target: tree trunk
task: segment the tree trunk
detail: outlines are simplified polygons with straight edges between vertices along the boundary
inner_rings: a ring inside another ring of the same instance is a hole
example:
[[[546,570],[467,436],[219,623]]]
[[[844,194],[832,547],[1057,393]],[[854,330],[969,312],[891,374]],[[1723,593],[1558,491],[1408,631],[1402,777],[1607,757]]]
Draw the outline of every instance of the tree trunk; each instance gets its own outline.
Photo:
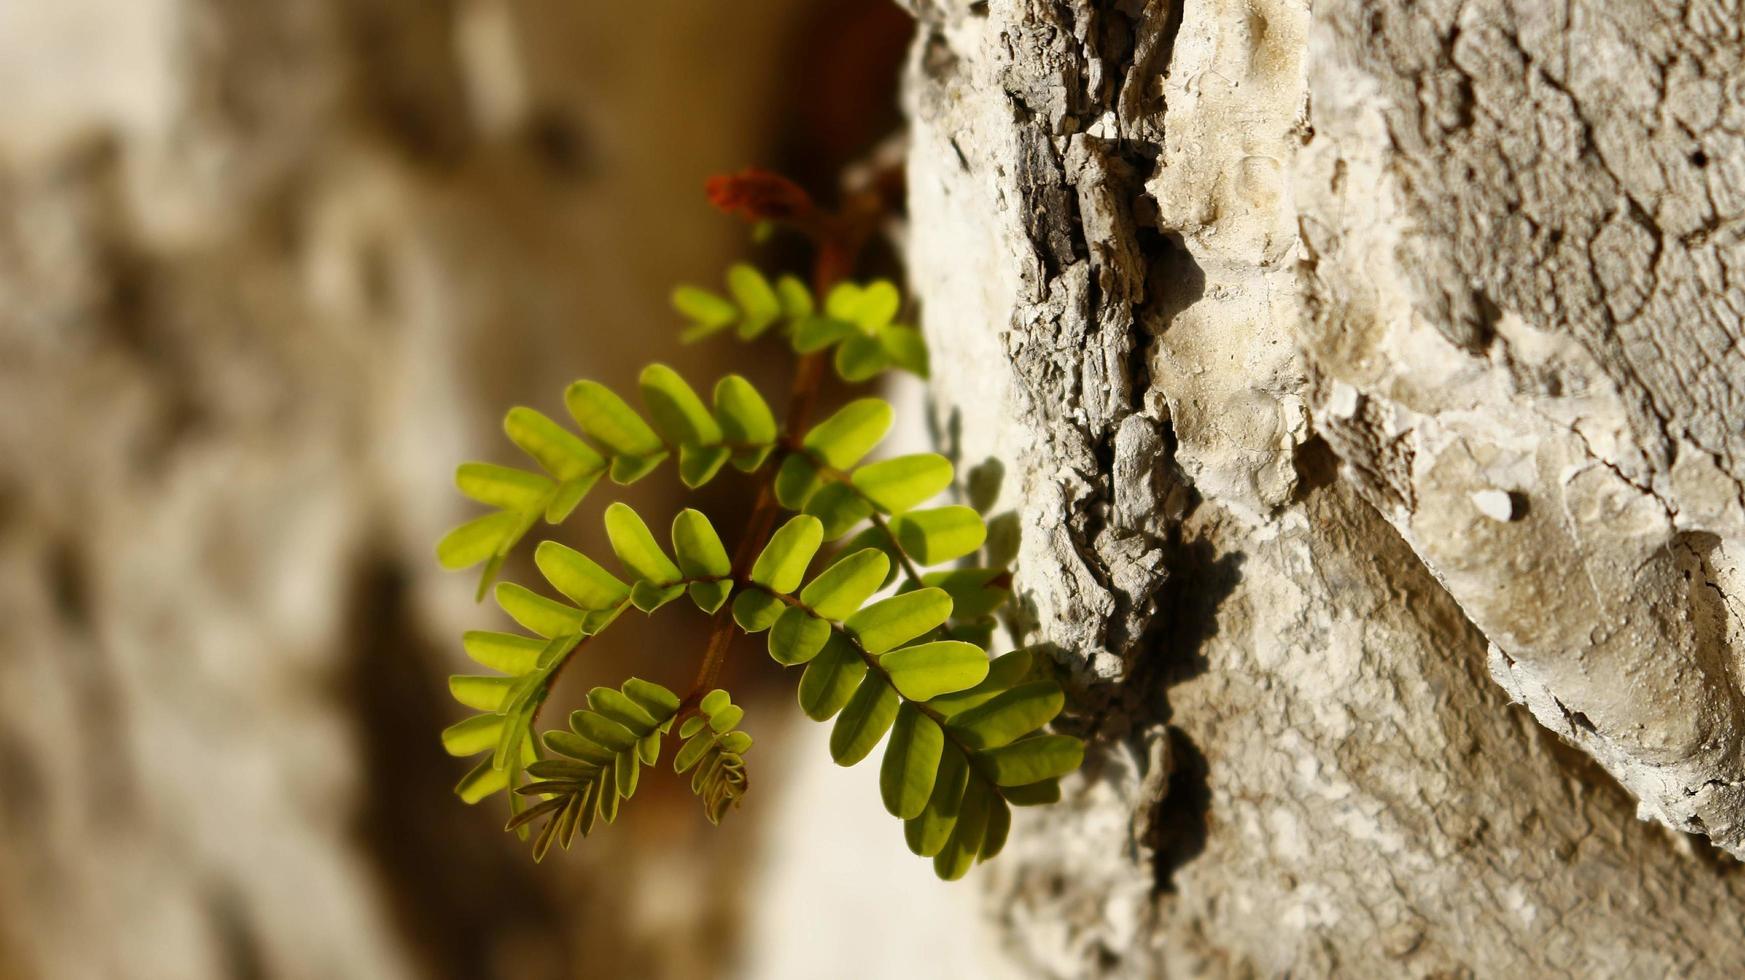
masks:
[[[1740,976],[1745,970],[1733,909],[1744,884],[1730,855],[1745,853],[1745,703],[1738,690],[1745,626],[1745,51],[1737,2],[1382,0],[1271,0],[998,0],[980,5],[914,0],[922,24],[909,71],[912,272],[934,352],[937,422],[964,465],[1000,458],[1022,529],[1020,592],[1036,630],[1073,674],[1097,749],[1066,803],[1021,822],[1008,855],[986,869],[994,908],[1022,960],[1045,975]]]

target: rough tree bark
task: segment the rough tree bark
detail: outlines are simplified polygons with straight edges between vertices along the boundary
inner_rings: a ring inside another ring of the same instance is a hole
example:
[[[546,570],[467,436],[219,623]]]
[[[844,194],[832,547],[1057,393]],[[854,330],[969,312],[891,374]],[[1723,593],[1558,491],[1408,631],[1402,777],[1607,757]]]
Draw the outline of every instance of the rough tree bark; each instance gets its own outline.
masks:
[[[912,271],[935,352],[937,420],[963,461],[1007,460],[1006,497],[1023,517],[1022,590],[1038,629],[1079,681],[1099,748],[1066,804],[1022,823],[1009,856],[989,867],[994,912],[1027,965],[1053,976],[1740,976],[1745,964],[1735,925],[1745,839],[1740,677],[1745,612],[1745,71],[1738,2],[1431,0],[1282,0],[913,0],[921,25],[909,74]]]

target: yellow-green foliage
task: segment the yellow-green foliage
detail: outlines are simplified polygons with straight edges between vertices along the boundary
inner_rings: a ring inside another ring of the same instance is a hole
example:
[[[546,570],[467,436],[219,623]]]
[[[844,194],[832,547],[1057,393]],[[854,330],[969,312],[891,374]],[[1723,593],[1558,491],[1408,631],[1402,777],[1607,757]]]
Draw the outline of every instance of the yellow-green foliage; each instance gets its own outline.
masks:
[[[438,546],[438,558],[451,569],[483,564],[481,598],[514,546],[538,523],[564,521],[603,476],[620,485],[642,479],[673,458],[685,486],[701,487],[728,466],[770,481],[776,502],[796,514],[780,525],[747,568],[735,569],[711,519],[693,508],[678,513],[663,544],[638,513],[621,502],[604,509],[604,525],[619,572],[552,540],[538,543],[533,560],[557,599],[508,582],[495,585],[495,601],[526,633],[468,632],[462,642],[469,657],[495,674],[451,677],[454,698],[478,713],[444,730],[443,744],[454,756],[484,756],[456,788],[468,804],[510,788],[511,828],[532,838],[535,858],[613,819],[669,736],[678,740],[673,769],[688,774],[711,822],[741,802],[748,785],[742,711],[722,689],[682,697],[640,678],[593,690],[565,729],[533,732],[557,673],[583,645],[632,607],[648,614],[685,596],[704,613],[725,615],[745,633],[767,632],[768,654],[781,666],[800,669],[798,701],[809,718],[833,722],[828,745],[835,761],[850,766],[885,744],[879,784],[886,809],[904,822],[908,846],[951,880],[1001,850],[1013,807],[1057,801],[1059,779],[1081,764],[1081,741],[1046,731],[1065,703],[1045,660],[1023,649],[989,660],[994,615],[1007,598],[1008,569],[975,564],[988,533],[981,512],[958,504],[926,506],[954,482],[951,462],[932,452],[863,463],[893,425],[893,407],[879,398],[855,399],[804,432],[786,432],[758,390],[736,374],[720,379],[707,402],[675,371],[657,363],[640,375],[641,413],[604,385],[578,380],[564,399],[580,434],[527,407],[509,411],[504,430],[541,472],[481,463],[461,465],[456,483],[464,494],[494,510],[453,530]],[[691,321],[688,340],[734,329],[742,339],[780,335],[800,354],[828,353],[842,379],[858,383],[894,367],[926,375],[926,351],[917,330],[893,323],[902,301],[890,282],[838,284],[820,304],[799,280],[785,275],[774,283],[742,264],[728,271],[729,297],[682,286],[673,305]]]

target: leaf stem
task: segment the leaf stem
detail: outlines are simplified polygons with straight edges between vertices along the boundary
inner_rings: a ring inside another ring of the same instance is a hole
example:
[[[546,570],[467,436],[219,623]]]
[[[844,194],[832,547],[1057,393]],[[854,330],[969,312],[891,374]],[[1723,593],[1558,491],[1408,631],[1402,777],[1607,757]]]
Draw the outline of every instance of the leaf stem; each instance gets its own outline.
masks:
[[[826,367],[822,352],[801,356],[792,382],[783,432],[777,444],[792,446],[801,436],[820,396]],[[743,579],[770,537],[780,508],[774,492],[775,465],[766,465],[744,538],[739,543],[732,565],[734,577]],[[822,299],[836,282],[850,271],[864,234],[836,229],[834,221],[824,223],[828,231],[819,232],[813,272],[813,292]],[[705,693],[716,685],[735,633],[729,604],[724,604],[713,619],[702,660],[691,691],[684,697],[679,714],[681,718],[692,712]]]

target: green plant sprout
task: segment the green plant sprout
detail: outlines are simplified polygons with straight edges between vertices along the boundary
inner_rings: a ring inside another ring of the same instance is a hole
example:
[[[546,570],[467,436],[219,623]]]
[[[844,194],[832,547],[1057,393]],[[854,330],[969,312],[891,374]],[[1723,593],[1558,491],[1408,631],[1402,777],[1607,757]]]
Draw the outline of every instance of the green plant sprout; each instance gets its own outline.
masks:
[[[886,809],[903,821],[907,845],[950,881],[1001,851],[1014,807],[1057,802],[1060,778],[1081,765],[1083,742],[1045,730],[1064,707],[1064,695],[1044,659],[1022,649],[990,659],[996,612],[1009,599],[1010,570],[972,564],[988,534],[981,512],[962,505],[926,505],[953,484],[953,465],[935,452],[862,462],[893,426],[893,407],[878,397],[855,399],[815,426],[807,424],[828,362],[846,383],[866,382],[893,368],[927,376],[927,351],[919,331],[895,322],[903,299],[889,281],[856,282],[842,277],[870,224],[865,202],[827,213],[782,177],[750,171],[711,182],[711,196],[721,209],[801,231],[817,248],[813,286],[787,274],[773,281],[748,264],[728,269],[726,295],[681,285],[672,296],[690,342],[733,330],[744,341],[779,335],[799,355],[786,416],[781,422],[754,385],[736,374],[720,378],[708,403],[674,370],[656,363],[640,373],[641,414],[607,387],[585,379],[569,386],[564,402],[580,434],[527,407],[510,409],[504,431],[542,472],[471,461],[458,468],[459,491],[493,510],[452,530],[436,548],[440,562],[453,570],[483,564],[478,598],[490,590],[505,558],[540,523],[563,523],[602,477],[623,486],[647,477],[671,458],[685,487],[700,488],[730,466],[756,480],[758,496],[733,560],[709,516],[686,508],[671,522],[669,554],[637,512],[620,501],[604,509],[605,530],[623,576],[555,540],[538,543],[534,563],[561,601],[507,581],[494,585],[495,602],[527,633],[469,631],[462,639],[467,656],[495,674],[450,677],[454,699],[478,712],[441,733],[452,756],[484,756],[455,789],[468,804],[509,789],[510,829],[531,840],[535,859],[614,819],[670,736],[677,741],[674,771],[687,774],[712,823],[740,803],[748,787],[743,712],[716,683],[735,632],[767,633],[767,652],[780,666],[801,668],[797,697],[806,716],[833,723],[828,743],[835,762],[851,766],[885,743],[879,786]],[[558,675],[585,645],[632,608],[649,614],[683,597],[713,618],[693,688],[685,697],[641,678],[591,690],[563,729],[534,732]]]

